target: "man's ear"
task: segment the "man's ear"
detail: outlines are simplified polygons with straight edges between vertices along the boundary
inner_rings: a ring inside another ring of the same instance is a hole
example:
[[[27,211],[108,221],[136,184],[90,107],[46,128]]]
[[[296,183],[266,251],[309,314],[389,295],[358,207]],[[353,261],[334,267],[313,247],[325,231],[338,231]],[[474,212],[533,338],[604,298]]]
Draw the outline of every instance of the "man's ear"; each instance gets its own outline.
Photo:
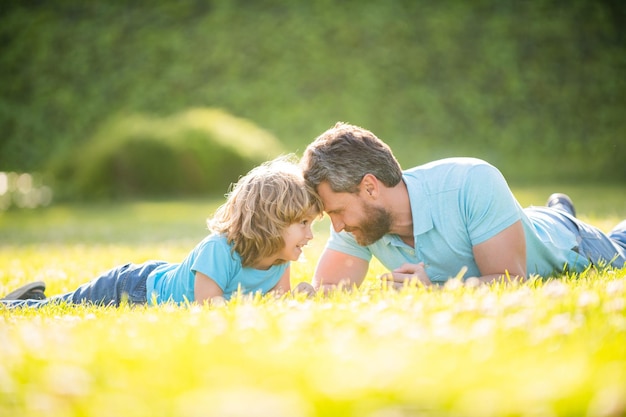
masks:
[[[380,185],[378,179],[372,174],[367,173],[363,178],[360,184],[360,189],[364,196],[376,199],[379,194],[379,187]]]

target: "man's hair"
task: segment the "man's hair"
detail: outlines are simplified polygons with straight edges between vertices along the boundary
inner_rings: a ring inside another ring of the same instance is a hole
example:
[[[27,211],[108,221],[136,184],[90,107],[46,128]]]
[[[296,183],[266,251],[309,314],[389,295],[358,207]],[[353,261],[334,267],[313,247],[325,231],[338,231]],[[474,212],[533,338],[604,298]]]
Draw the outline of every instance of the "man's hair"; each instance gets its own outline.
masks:
[[[391,187],[396,185],[402,180],[402,170],[388,145],[375,136],[372,132],[353,125],[338,122],[335,126],[326,131],[313,141],[306,149],[300,163],[304,177],[308,184],[316,190],[321,183],[326,181],[334,192],[344,192],[355,193],[359,191],[359,185],[366,174],[372,174],[386,186]]]
[[[233,248],[240,256],[244,267],[252,266],[261,259],[275,254],[283,248],[285,243],[281,233],[290,225],[301,221],[307,217],[321,215],[323,207],[321,201],[313,189],[307,185],[297,164],[292,161],[294,155],[287,155],[265,163],[253,169],[236,183],[227,195],[227,200],[206,223],[213,232],[224,234]]]

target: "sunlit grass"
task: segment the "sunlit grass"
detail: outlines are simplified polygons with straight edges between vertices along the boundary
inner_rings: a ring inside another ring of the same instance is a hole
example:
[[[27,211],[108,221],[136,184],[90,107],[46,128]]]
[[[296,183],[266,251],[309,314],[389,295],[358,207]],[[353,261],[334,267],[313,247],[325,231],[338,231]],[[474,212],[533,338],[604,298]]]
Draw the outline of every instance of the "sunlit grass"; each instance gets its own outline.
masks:
[[[626,409],[626,271],[615,271],[599,276],[592,272],[576,280],[560,280],[516,286],[468,288],[456,284],[434,291],[414,287],[395,292],[367,285],[361,290],[308,300],[298,297],[238,299],[223,307],[96,308],[92,307],[52,306],[39,310],[1,311],[0,411],[4,415],[87,415],[222,416],[413,415],[425,413],[480,416],[519,415],[621,415]]]
[[[306,299],[302,296],[238,298],[221,307],[177,306],[110,308],[60,305],[11,311],[0,308],[0,416],[353,416],[390,417],[425,415],[448,416],[617,416],[626,414],[626,270],[591,271],[579,275],[521,284],[468,287],[454,281],[437,290],[409,287],[397,292],[383,287],[376,278],[384,269],[375,262],[361,289]],[[206,202],[130,203],[113,207],[56,207],[30,212],[7,212],[0,217],[0,294],[32,280],[46,280],[49,295],[69,290],[120,263],[153,259],[180,260],[206,232],[204,222],[220,201]],[[306,261],[293,263],[293,282],[309,281],[327,234],[327,219],[316,225],[316,239],[306,252]],[[612,224],[626,212],[597,211]],[[543,197],[529,194],[530,204],[540,205]]]

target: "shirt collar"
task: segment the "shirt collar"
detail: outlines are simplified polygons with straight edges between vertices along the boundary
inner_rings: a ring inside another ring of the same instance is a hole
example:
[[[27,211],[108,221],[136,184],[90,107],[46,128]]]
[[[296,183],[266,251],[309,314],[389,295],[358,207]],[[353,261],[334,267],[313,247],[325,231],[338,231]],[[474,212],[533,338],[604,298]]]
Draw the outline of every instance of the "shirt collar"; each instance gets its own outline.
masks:
[[[413,176],[409,175],[403,174],[403,179],[407,187],[411,209],[413,225],[413,232],[416,237],[429,231],[434,227],[432,219],[431,207],[428,198],[428,194],[424,188],[423,183]],[[386,234],[381,238],[380,242],[385,245],[391,245],[399,247],[406,246],[397,234]]]
[[[413,175],[407,175],[406,172],[403,176],[403,180],[406,185],[410,203],[412,216],[414,237],[425,233],[434,228],[433,222],[433,218],[431,210],[430,200],[427,192],[424,188],[424,184],[417,178]]]

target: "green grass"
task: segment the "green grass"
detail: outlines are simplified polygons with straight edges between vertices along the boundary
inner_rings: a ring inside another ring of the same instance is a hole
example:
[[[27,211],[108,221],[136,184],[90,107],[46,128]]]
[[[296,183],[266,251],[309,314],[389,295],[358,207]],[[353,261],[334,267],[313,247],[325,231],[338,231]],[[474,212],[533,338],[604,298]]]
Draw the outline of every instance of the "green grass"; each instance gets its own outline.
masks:
[[[506,286],[463,287],[454,281],[439,291],[412,287],[397,292],[383,288],[375,277],[384,270],[375,262],[361,290],[306,300],[298,296],[238,298],[224,307],[177,307],[103,308],[79,306],[48,306],[39,310],[0,311],[0,415],[14,416],[357,416],[388,417],[426,415],[447,416],[614,416],[626,414],[626,269],[601,272],[589,271],[578,276]],[[108,268],[124,262],[152,259],[180,260],[206,232],[204,222],[222,200],[126,203],[113,206],[65,206],[0,214],[0,295],[30,280],[43,279],[48,283],[48,295],[70,290]],[[559,187],[573,196],[581,216],[607,229],[626,215],[625,187]],[[309,261],[293,263],[293,282],[309,280],[327,234],[328,220],[317,224],[315,242],[306,253]],[[553,187],[515,189],[523,205],[541,205]]]

